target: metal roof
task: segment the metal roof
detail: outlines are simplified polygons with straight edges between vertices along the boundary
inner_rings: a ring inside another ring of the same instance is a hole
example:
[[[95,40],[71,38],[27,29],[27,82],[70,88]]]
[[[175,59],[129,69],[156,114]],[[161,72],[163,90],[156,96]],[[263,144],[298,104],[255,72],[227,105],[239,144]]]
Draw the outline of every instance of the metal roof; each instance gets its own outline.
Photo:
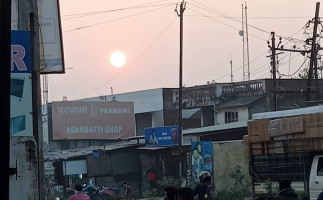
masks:
[[[169,148],[169,146],[142,146],[144,147],[140,147],[136,149],[143,150],[158,150],[162,149]]]
[[[123,142],[108,143],[110,144],[96,146],[92,146],[81,148],[72,149],[56,151],[50,151],[46,153],[45,154],[44,156],[45,160],[49,160],[62,159],[67,160],[70,158],[74,157],[91,155],[93,152],[94,151],[98,150],[107,151],[119,149],[127,147],[136,146],[138,145],[136,141],[121,141]]]

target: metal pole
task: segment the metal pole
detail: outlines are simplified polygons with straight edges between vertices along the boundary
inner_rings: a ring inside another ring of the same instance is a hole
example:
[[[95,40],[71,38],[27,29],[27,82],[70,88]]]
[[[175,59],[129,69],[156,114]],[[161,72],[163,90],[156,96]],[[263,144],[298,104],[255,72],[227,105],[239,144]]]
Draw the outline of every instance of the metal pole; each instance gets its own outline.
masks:
[[[182,86],[183,60],[183,14],[185,9],[184,4],[184,0],[182,1],[180,5],[180,44],[180,54],[179,73],[179,99],[178,104],[179,102],[178,118],[179,132],[180,130],[179,139],[179,145],[181,148],[182,144],[183,137],[182,130],[182,91]]]
[[[307,89],[306,96],[306,101],[310,101],[311,99],[311,81],[313,76],[313,72],[314,60],[318,59],[316,57],[317,50],[316,52],[316,42],[317,30],[318,22],[319,12],[320,2],[317,2],[316,5],[316,9],[314,23],[313,37],[312,39],[311,52],[310,63],[308,77]]]
[[[272,38],[272,65],[273,81],[273,95],[274,107],[274,111],[278,110],[277,109],[277,105],[276,90],[276,57],[275,40],[275,32],[271,32]]]

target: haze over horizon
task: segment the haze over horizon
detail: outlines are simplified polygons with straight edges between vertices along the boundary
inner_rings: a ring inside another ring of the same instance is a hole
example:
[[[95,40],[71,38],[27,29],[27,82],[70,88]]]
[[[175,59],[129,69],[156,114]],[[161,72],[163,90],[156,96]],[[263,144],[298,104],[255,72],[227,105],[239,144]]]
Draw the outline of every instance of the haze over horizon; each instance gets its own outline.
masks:
[[[62,100],[63,96],[67,96],[67,100],[73,100],[104,95],[111,95],[111,86],[115,94],[158,88],[179,88],[179,40],[180,20],[175,11],[177,4],[177,11],[181,1],[167,0],[154,1],[150,0],[125,0],[121,2],[113,0],[108,2],[101,0],[60,0],[60,6],[63,40],[66,74],[48,74],[48,91],[49,102]],[[297,49],[303,49],[304,41],[311,36],[313,25],[306,29],[305,24],[314,18],[315,14],[316,0],[283,0],[259,1],[255,0],[230,2],[222,0],[217,1],[207,0],[187,0],[183,21],[183,85],[188,87],[207,84],[207,82],[230,82],[230,62],[232,58],[233,74],[233,82],[243,81],[243,48],[242,37],[238,34],[242,27],[242,4],[247,4],[249,47],[250,77],[251,80],[271,77],[270,68],[270,53],[267,41],[271,41],[271,31],[276,33],[276,45],[281,37],[285,48],[291,49],[295,45]],[[278,56],[279,63],[278,67],[279,75],[283,78],[297,77],[297,73],[303,68],[308,66],[308,59],[299,53],[284,52]],[[109,55],[113,52],[118,50],[124,52],[127,58],[127,63],[121,68],[112,67],[109,61]]]

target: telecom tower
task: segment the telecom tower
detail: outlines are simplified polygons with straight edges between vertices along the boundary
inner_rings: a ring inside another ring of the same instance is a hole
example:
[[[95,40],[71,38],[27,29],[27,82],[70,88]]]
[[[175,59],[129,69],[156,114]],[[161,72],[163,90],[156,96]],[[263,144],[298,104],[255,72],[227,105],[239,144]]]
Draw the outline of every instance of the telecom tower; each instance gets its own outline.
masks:
[[[250,81],[249,55],[248,35],[247,14],[247,6],[245,2],[245,7],[242,3],[242,29],[239,33],[240,36],[242,36],[243,44],[243,81]]]

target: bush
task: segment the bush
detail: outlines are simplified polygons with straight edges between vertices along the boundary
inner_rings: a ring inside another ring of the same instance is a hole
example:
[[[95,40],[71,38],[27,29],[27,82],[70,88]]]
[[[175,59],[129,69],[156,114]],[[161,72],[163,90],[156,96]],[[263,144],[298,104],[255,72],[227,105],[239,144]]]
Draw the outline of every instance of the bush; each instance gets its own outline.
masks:
[[[224,189],[218,192],[217,195],[217,199],[222,200],[243,200],[249,194],[248,183],[246,183],[245,178],[245,176],[241,170],[241,168],[238,164],[235,168],[236,169],[231,170],[231,174],[230,172],[231,177],[234,181],[234,186],[229,189]]]
[[[160,197],[164,196],[164,187],[168,186],[172,186],[179,187],[181,186],[181,179],[177,178],[164,176],[161,180],[157,180],[157,184],[156,182],[157,188],[155,188],[151,191],[147,191],[143,192],[143,197],[148,198],[151,200],[153,200],[157,198],[155,197]]]

